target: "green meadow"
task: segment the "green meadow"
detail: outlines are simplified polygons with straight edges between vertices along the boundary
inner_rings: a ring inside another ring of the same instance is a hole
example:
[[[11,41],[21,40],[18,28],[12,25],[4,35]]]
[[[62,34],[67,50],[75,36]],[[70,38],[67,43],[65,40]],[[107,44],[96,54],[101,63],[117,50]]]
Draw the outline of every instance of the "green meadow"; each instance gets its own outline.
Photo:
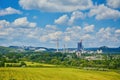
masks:
[[[12,68],[8,67],[10,68],[6,67],[8,68],[0,68],[0,80],[120,80],[120,74],[114,71],[103,71],[87,70],[80,69],[68,68],[30,68],[32,67],[28,68],[24,67],[25,68],[15,67],[10,67]]]

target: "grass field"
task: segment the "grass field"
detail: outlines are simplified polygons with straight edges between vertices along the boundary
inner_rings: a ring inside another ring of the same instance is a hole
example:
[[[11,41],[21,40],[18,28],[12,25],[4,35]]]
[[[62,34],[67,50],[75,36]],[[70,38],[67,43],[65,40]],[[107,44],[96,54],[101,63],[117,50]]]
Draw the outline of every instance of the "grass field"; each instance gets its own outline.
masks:
[[[29,68],[29,66],[32,67],[38,67],[36,66],[41,67],[56,67],[56,65],[48,64],[41,63],[31,62],[25,61],[25,62]]]
[[[120,74],[115,72],[109,71],[96,71],[84,70],[80,69],[68,68],[0,68],[0,80],[120,80]]]

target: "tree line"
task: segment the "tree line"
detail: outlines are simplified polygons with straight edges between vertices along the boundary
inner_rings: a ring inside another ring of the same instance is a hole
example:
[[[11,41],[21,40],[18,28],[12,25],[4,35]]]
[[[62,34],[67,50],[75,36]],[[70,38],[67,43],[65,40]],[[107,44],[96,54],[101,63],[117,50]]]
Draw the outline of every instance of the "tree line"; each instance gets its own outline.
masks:
[[[82,58],[77,57],[75,53],[65,53],[55,52],[57,53],[51,52],[19,52],[21,53],[17,52],[11,52],[7,53],[3,53],[3,55],[1,52],[0,57],[0,67],[13,67],[11,66],[19,67],[27,65],[27,64],[24,63],[24,61],[36,62],[40,63],[44,63],[57,65],[61,65],[67,67],[81,67],[79,68],[88,67],[103,68],[116,69],[120,69],[120,54],[101,54],[102,58],[102,60],[90,60]],[[17,65],[15,65],[5,64],[7,63],[21,63]],[[85,55],[84,53],[83,57],[85,56],[89,56],[87,55]]]

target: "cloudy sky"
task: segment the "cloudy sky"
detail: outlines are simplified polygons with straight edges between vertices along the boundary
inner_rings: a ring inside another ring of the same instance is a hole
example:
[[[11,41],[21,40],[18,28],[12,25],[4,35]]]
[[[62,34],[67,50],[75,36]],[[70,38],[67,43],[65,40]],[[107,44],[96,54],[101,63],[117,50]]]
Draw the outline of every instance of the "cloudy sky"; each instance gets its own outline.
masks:
[[[24,46],[22,45],[29,46],[35,46],[50,47],[55,48],[56,44],[56,39],[59,39],[59,45],[61,49],[65,44],[68,47],[72,47],[76,48],[77,46],[77,42],[78,42],[82,39],[83,41],[84,47],[88,48],[89,47],[98,47],[102,46],[115,47],[119,47],[120,45],[120,0],[0,0],[0,46],[8,46],[12,45],[17,46]]]

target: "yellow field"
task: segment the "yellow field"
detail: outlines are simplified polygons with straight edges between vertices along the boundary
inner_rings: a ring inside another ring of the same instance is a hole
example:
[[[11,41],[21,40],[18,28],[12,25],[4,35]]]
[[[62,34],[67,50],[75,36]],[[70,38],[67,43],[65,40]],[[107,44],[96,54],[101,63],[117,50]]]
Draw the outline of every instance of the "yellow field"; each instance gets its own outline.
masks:
[[[120,74],[115,72],[105,71],[90,71],[78,69],[68,68],[0,68],[0,80],[120,80]]]
[[[49,67],[56,67],[56,65],[49,64],[39,63],[33,62],[35,63],[26,61],[24,62],[27,64],[28,68],[29,66],[34,67],[38,66]]]

